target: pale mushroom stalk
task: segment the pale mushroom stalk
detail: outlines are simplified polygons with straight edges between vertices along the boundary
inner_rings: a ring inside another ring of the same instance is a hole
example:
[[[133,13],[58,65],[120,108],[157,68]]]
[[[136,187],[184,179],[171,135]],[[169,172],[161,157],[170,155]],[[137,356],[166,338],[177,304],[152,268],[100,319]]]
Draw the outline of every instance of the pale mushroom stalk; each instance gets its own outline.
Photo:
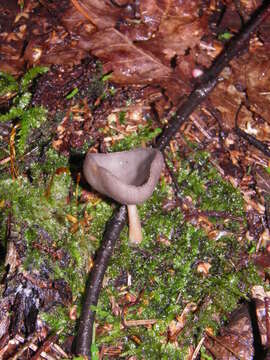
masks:
[[[128,212],[129,226],[129,241],[130,245],[137,245],[141,242],[143,238],[142,233],[141,223],[137,207],[136,205],[127,205]]]

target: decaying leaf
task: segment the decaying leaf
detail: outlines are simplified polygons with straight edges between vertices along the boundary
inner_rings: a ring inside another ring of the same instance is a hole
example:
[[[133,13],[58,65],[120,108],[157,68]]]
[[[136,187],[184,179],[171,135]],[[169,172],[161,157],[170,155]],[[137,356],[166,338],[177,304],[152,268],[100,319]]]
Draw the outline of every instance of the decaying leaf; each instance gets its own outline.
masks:
[[[253,105],[255,111],[265,119],[269,125],[270,99],[270,56],[269,51],[264,51],[263,49],[260,51],[256,51],[256,54],[252,54],[249,60],[245,66],[245,71],[247,91],[248,98]]]
[[[150,53],[143,50],[134,44],[125,36],[115,29],[108,29],[106,30],[98,32],[91,36],[92,44],[92,48],[91,50],[94,55],[103,60],[104,64],[104,73],[113,72],[112,80],[121,83],[145,84],[150,83],[159,79],[162,81],[168,80],[172,72],[170,68],[162,64],[161,61]]]
[[[113,2],[90,0],[73,0],[64,2],[60,12],[56,2],[35,4],[31,6],[27,3],[24,9],[25,16],[20,15],[15,26],[22,26],[26,29],[19,39],[21,47],[24,41],[28,42],[26,48],[19,50],[18,45],[14,50],[17,58],[21,63],[21,67],[26,61],[29,65],[46,64],[73,65],[78,63],[90,53],[98,57],[103,63],[105,72],[113,72],[111,79],[115,82],[121,84],[145,85],[150,83],[166,87],[169,95],[172,99],[178,98],[188,90],[187,79],[192,77],[192,72],[195,65],[191,56],[185,54],[196,47],[207,28],[207,15],[199,16],[198,6],[196,1],[180,3],[176,1],[163,1],[149,0],[140,3],[118,4]],[[0,62],[0,68],[5,69],[4,62],[2,68]],[[8,38],[6,44],[10,44]]]
[[[266,170],[261,167],[257,166],[255,170],[255,174],[257,186],[259,191],[260,191],[265,195],[270,195],[270,177]]]
[[[221,330],[221,335],[217,337],[211,336],[211,334],[207,332],[207,336],[204,342],[204,345],[207,349],[216,359],[223,360],[252,360],[254,355],[252,326],[250,317],[247,306],[242,306],[241,308],[232,313],[229,321],[228,325]]]
[[[193,312],[196,311],[197,307],[198,306],[194,303],[190,303],[186,305],[186,306],[181,314],[182,315],[177,316],[176,319],[171,321],[168,328],[168,339],[171,343],[172,342],[176,341],[177,337],[179,334],[183,329],[187,321],[188,315]]]
[[[268,348],[269,348],[270,342],[270,292],[265,291],[263,287],[261,286],[254,286],[252,289],[252,297],[255,302],[257,319],[258,326],[262,345]]]
[[[120,7],[113,5],[113,2],[109,2],[105,0],[71,0],[72,5],[74,6],[73,11],[74,14],[74,8],[97,28],[99,29],[103,29],[115,26],[119,18],[121,18],[122,13],[125,14],[125,8],[124,10]]]

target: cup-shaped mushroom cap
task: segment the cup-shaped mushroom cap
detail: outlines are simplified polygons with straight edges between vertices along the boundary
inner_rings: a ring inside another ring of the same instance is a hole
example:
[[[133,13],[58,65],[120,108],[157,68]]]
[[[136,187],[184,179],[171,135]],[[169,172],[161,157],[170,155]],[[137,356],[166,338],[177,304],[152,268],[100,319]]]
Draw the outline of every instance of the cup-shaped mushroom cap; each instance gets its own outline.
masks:
[[[84,175],[88,183],[97,191],[113,199],[122,204],[137,204],[142,203],[151,196],[158,181],[164,164],[163,156],[159,150],[150,148],[139,148],[134,150],[104,154],[90,153],[87,154],[84,162],[83,169]]]

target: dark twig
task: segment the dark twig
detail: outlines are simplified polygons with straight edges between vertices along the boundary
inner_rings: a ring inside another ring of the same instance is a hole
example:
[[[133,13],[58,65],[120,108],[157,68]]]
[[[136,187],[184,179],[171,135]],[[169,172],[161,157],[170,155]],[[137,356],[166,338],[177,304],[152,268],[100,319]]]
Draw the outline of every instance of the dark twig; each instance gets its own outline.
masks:
[[[178,183],[177,177],[173,170],[170,167],[167,160],[166,155],[165,153],[164,156],[166,168],[169,174],[172,181],[173,187],[174,187],[174,191],[175,195],[179,201],[182,206],[183,204],[183,197],[181,196],[182,192],[180,187]]]
[[[270,231],[270,201],[268,197],[266,195],[265,200],[265,217],[267,226]]]
[[[95,316],[95,311],[90,307],[97,305],[100,292],[102,285],[103,278],[113,251],[116,242],[127,220],[127,211],[126,206],[121,206],[114,214],[110,221],[107,224],[103,239],[102,245],[98,252],[96,259],[95,258],[93,269],[91,270],[90,277],[85,290],[85,297],[81,317],[80,319],[78,333],[76,341],[76,353],[80,355],[85,355],[91,360],[91,345],[93,333],[93,328]]]
[[[269,13],[270,4],[269,1],[264,1],[263,5],[255,12],[250,20],[239,34],[232,39],[228,45],[210,68],[201,79],[200,83],[196,86],[187,99],[177,111],[175,116],[164,130],[162,134],[157,140],[156,147],[163,151],[177,132],[179,128],[188,118],[191,114],[206,98],[214,88],[218,81],[218,76],[221,72],[229,63],[245,46],[252,32],[254,32]],[[76,353],[80,355],[85,355],[91,360],[91,350],[93,324],[95,316],[95,312],[90,307],[97,304],[103,278],[114,246],[126,221],[126,209],[122,206],[114,215],[108,224],[103,239],[103,243],[100,249],[92,271],[91,272],[89,281],[86,288],[85,302],[83,306],[76,343]]]
[[[241,104],[238,109],[236,114],[235,121],[235,131],[238,136],[243,138],[249,142],[252,145],[261,151],[268,157],[270,157],[270,150],[268,146],[264,143],[260,141],[253,136],[240,129],[238,125],[238,118],[240,111],[242,107],[242,104]]]
[[[31,360],[36,360],[40,359],[42,351],[46,353],[51,348],[52,344],[56,342],[58,339],[58,334],[53,334],[55,335],[52,335],[40,346],[38,350],[32,358],[31,356]]]
[[[264,299],[265,309],[265,314],[266,332],[266,345],[265,345],[269,350],[270,344],[270,321],[269,317],[270,303],[270,298],[266,296]]]

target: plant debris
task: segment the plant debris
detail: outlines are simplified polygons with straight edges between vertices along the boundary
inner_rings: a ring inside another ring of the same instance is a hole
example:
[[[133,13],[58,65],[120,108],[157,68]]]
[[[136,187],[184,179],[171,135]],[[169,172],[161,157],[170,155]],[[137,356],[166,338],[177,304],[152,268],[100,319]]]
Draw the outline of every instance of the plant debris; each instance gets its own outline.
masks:
[[[87,327],[79,329],[79,336],[87,348],[84,354],[93,359],[249,359],[266,356],[269,351],[269,226],[270,222],[269,149],[269,42],[270,16],[263,12],[264,20],[253,33],[247,32],[239,48],[237,34],[244,24],[253,24],[255,12],[268,6],[267,1],[190,1],[110,1],[76,0],[54,1],[1,1],[0,30],[0,214],[0,359],[74,359],[75,342],[82,313],[87,319]],[[118,210],[112,200],[101,196],[88,186],[82,174],[82,163],[86,152],[114,152],[152,145],[163,148],[167,166],[151,199],[139,207],[143,233],[143,243],[137,248],[129,247],[125,207]],[[91,283],[87,279],[89,272],[99,291],[86,292]],[[82,306],[85,293],[89,296],[87,306]],[[191,98],[196,100],[185,110]]]

